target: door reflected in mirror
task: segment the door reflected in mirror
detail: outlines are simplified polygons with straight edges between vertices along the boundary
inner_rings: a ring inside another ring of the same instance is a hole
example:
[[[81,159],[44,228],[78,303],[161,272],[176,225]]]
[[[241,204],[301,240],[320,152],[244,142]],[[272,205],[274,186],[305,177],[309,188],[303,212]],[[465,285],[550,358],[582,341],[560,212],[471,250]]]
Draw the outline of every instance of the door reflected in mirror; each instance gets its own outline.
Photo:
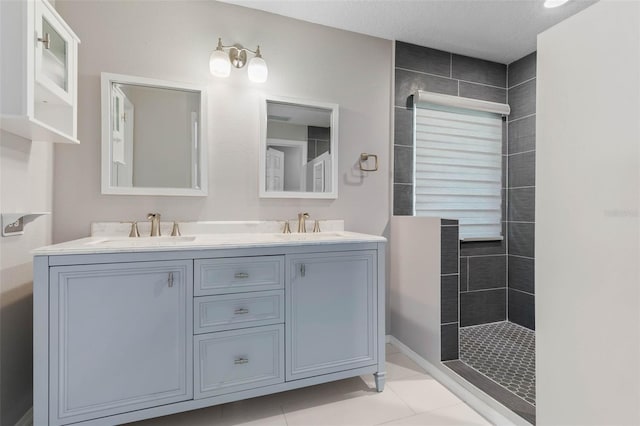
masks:
[[[107,194],[155,195],[206,195],[206,176],[204,144],[201,137],[203,93],[200,89],[187,85],[135,77],[102,73],[103,139],[102,164],[102,193]]]
[[[266,100],[264,116],[263,142],[261,151],[260,192],[261,197],[282,198],[337,198],[337,153],[338,105],[317,102],[270,98]]]

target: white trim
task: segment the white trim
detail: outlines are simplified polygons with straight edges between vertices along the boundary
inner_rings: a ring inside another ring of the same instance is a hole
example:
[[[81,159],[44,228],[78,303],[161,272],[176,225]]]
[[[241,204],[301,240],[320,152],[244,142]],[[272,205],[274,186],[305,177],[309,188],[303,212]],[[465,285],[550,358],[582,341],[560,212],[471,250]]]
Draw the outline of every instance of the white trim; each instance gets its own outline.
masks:
[[[16,426],[33,426],[33,407],[31,407],[18,421],[15,425]]]
[[[207,113],[206,109],[207,99],[206,92],[203,87],[187,83],[176,82],[126,75],[101,72],[101,124],[102,138],[101,161],[101,194],[112,195],[148,195],[171,196],[208,196],[208,162],[207,146],[205,134]],[[120,83],[181,90],[198,93],[200,97],[200,155],[198,167],[200,171],[200,188],[167,188],[145,187],[117,187],[111,185],[111,133],[110,129],[111,113],[111,86],[113,82]]]
[[[418,90],[414,95],[414,106],[420,107],[424,104],[434,104],[444,106],[467,109],[500,114],[506,116],[510,115],[510,105],[500,103],[461,97]]]
[[[450,369],[443,365],[439,368],[423,358],[393,336],[387,335],[388,342],[395,346],[405,355],[425,370],[441,384],[447,388],[469,406],[493,424],[499,426],[506,425],[531,426],[527,421],[517,415]]]
[[[339,180],[338,171],[339,109],[338,104],[296,98],[268,95],[261,100],[260,105],[260,121],[261,127],[259,161],[258,177],[259,193],[259,198],[296,198],[319,199],[338,199],[338,193]],[[326,192],[266,191],[266,156],[267,134],[267,104],[269,101],[327,109],[331,111],[331,134],[330,147],[331,165],[332,169],[331,174],[332,179],[331,186],[331,191]]]

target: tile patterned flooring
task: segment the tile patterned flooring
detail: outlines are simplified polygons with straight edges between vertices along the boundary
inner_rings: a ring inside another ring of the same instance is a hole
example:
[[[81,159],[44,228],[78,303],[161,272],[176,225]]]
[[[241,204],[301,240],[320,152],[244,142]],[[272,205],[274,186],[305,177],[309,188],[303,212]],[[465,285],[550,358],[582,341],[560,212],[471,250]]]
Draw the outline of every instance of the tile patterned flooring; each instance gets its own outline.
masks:
[[[380,393],[375,391],[373,376],[363,376],[266,396],[148,420],[131,424],[138,426],[233,426],[372,426],[376,425],[395,426],[457,426],[491,425],[486,420],[429,375],[420,367],[391,345],[387,345],[387,383],[384,391]]]
[[[460,328],[460,360],[504,387],[529,403],[535,406],[535,332],[511,322],[494,323]]]

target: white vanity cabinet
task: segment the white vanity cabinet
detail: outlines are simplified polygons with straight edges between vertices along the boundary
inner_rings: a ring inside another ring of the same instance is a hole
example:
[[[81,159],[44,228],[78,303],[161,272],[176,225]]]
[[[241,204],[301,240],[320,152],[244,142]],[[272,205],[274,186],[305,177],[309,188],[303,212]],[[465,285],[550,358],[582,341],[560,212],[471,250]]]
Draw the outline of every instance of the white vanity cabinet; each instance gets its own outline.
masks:
[[[42,141],[69,143],[80,143],[77,139],[77,84],[78,47],[80,40],[47,0],[22,0],[18,1],[0,1],[0,37],[3,41],[0,59],[0,91],[2,95],[0,102],[0,128],[28,139]]]
[[[383,391],[385,370],[384,282],[385,239],[363,236],[356,242],[312,242],[230,247],[132,249],[128,252],[100,251],[95,242],[85,243],[89,252],[40,249],[34,258],[34,425],[112,425],[175,413],[367,374],[375,374],[377,391]]]
[[[190,399],[193,393],[191,344],[192,316],[190,305],[191,299],[192,261],[170,261],[62,266],[50,268],[50,396],[51,424],[63,424]]]

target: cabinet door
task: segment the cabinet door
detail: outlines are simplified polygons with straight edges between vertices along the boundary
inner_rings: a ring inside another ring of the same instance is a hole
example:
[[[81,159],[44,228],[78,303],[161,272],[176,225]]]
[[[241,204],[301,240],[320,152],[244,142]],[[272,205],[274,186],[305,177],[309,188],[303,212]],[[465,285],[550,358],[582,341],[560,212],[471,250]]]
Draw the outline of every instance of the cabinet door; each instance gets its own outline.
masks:
[[[287,256],[286,319],[286,380],[292,380],[372,365],[377,362],[377,340],[376,251],[349,251]]]
[[[75,80],[75,65],[76,45],[75,41],[63,22],[50,10],[50,6],[43,0],[36,0],[35,5],[35,29],[37,41],[35,51],[35,81],[46,92],[38,92],[39,100],[57,104],[61,103],[69,105],[73,104],[73,99]]]
[[[63,424],[190,399],[193,395],[192,324],[192,261],[167,261],[54,267],[50,268],[50,424]]]

